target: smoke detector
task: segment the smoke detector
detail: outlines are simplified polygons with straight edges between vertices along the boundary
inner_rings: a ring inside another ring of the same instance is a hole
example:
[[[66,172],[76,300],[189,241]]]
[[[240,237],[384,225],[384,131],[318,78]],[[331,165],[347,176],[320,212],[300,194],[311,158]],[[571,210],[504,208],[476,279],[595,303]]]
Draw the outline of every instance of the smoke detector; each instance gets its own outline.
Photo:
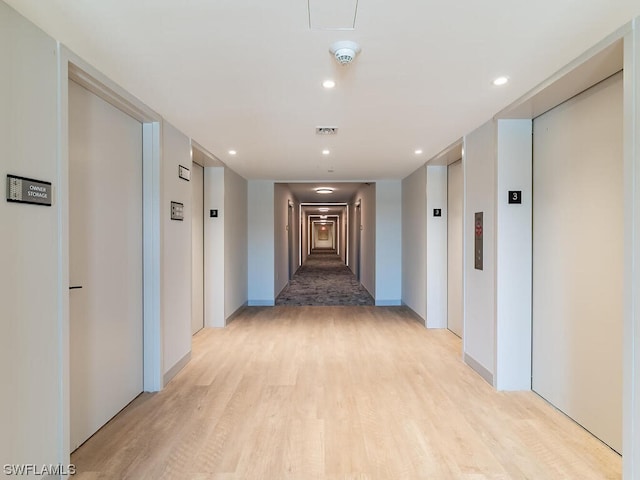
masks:
[[[331,45],[330,51],[341,65],[347,65],[351,63],[354,59],[357,54],[361,51],[361,47],[356,43],[352,41],[338,41]]]

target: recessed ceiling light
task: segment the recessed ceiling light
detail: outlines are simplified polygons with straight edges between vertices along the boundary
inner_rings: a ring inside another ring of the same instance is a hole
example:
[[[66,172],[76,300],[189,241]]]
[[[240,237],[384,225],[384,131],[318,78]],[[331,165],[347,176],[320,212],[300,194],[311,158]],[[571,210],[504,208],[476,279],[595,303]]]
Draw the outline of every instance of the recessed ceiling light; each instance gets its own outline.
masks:
[[[329,208],[323,207],[322,208],[318,208],[319,211],[322,212],[328,212],[329,210]]]
[[[331,89],[335,87],[336,86],[336,82],[334,80],[328,79],[323,82],[322,85],[325,89]]]
[[[334,189],[333,188],[325,187],[320,187],[315,189],[316,193],[321,194],[329,194],[333,193]]]
[[[324,149],[323,151],[322,149],[322,154],[324,155],[328,155],[330,154],[330,150],[326,149]]]
[[[423,153],[423,150],[421,149],[417,149],[413,152],[417,155],[419,155]]]
[[[237,153],[237,151],[235,150],[230,150],[227,152],[231,155],[236,155]]]
[[[507,76],[500,76],[493,80],[493,85],[498,86],[502,86],[508,83],[509,79]]]
[[[327,219],[327,215],[320,215],[320,218],[323,219]]]

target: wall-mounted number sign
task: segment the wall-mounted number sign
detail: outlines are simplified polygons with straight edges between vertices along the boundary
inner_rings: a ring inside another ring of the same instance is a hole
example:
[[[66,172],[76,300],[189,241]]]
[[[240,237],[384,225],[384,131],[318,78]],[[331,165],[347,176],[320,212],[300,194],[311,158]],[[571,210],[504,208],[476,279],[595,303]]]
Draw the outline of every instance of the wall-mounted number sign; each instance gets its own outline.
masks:
[[[191,172],[190,171],[187,167],[180,165],[179,166],[179,178],[184,179],[182,180],[190,181],[191,176]]]
[[[522,202],[522,191],[509,191],[508,194],[508,203],[511,204],[521,204]]]
[[[433,209],[433,216],[436,217],[441,217],[442,215],[442,209],[436,208],[438,209]]]
[[[7,201],[11,202],[47,206],[52,206],[52,186],[50,182],[38,180],[12,175],[7,175]]]

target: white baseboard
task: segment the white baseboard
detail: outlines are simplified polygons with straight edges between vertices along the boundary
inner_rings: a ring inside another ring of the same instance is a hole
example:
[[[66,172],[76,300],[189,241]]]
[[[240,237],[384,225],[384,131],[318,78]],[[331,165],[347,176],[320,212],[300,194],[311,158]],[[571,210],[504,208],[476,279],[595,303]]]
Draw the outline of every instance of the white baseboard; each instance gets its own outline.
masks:
[[[493,386],[494,384],[494,378],[493,374],[478,362],[466,353],[464,355],[464,362],[480,375],[483,379]]]
[[[190,351],[181,359],[168,371],[164,374],[163,379],[163,385],[166,386],[177,374],[183,368],[188,364],[191,359],[191,351]]]
[[[275,301],[273,300],[248,300],[247,305],[250,306],[273,306],[275,305]]]

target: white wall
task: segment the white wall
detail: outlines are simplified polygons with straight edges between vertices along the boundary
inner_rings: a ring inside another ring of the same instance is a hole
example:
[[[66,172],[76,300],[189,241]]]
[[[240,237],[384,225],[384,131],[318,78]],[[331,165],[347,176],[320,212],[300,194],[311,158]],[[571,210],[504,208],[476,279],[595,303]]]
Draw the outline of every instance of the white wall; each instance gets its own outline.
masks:
[[[376,184],[364,185],[356,192],[353,202],[361,201],[361,251],[360,282],[369,293],[375,298],[376,290],[376,202]],[[352,222],[354,230],[359,227],[355,223],[355,213]]]
[[[402,227],[402,185],[400,180],[381,180],[376,182],[375,191],[375,279],[376,288],[374,298],[377,305],[401,305],[402,271],[402,241],[401,237]]]
[[[426,226],[427,215],[426,196],[426,167],[422,166],[402,181],[402,302],[414,311],[425,321],[427,316],[426,311]]]
[[[167,207],[163,217],[162,275],[163,343],[163,368],[165,385],[190,358],[191,346],[191,261],[192,240],[191,209],[192,198],[191,183],[178,178],[178,165],[191,166],[191,148],[190,139],[166,122],[164,122],[162,152],[163,183],[162,204]],[[171,201],[184,203],[184,221],[170,220],[170,205]]]
[[[263,305],[274,305],[275,296],[274,273],[275,264],[274,255],[274,182],[266,180],[249,180],[248,185],[248,304],[256,306]]]
[[[225,202],[225,167],[206,167],[204,174],[204,188],[205,220],[204,224],[205,246],[205,283],[204,287],[205,307],[205,327],[223,327],[225,323]],[[218,210],[218,217],[210,217],[210,210]]]
[[[427,165],[426,170],[426,258],[427,276],[426,280],[427,302],[426,328],[446,328],[447,324],[447,166],[433,166]],[[441,209],[442,217],[434,217],[433,210],[437,208]]]
[[[4,3],[0,2],[0,61],[2,65],[0,85],[0,177],[4,185],[7,173],[53,182],[53,207],[15,204],[0,200],[0,222],[3,233],[0,237],[0,296],[2,333],[0,337],[0,380],[4,387],[0,399],[0,464],[11,463],[49,464],[69,461],[63,452],[64,432],[68,426],[63,426],[62,379],[67,331],[62,330],[63,317],[68,314],[68,266],[61,263],[62,252],[68,246],[61,244],[61,219],[67,204],[61,204],[67,182],[65,171],[58,171],[58,115],[57,46],[55,41],[18,15]]]
[[[496,241],[497,257],[496,284],[497,291],[496,320],[496,364],[495,387],[501,390],[529,390],[531,386],[531,308],[532,216],[532,120],[499,120],[497,127],[497,236]],[[520,190],[522,194],[522,204],[508,204],[508,194],[510,190]]]
[[[495,316],[496,312],[495,299],[496,294],[495,275],[495,219],[496,163],[496,125],[494,121],[491,120],[464,138],[465,193],[465,267],[464,271],[465,281],[465,317],[463,347],[465,361],[493,385],[495,346]],[[475,212],[484,212],[484,230],[483,234],[484,252],[484,270],[475,270],[474,265],[474,216]]]
[[[247,276],[248,265],[247,252],[248,213],[247,194],[247,181],[228,167],[224,167],[224,195],[223,218],[224,226],[224,317],[225,325],[231,315],[247,304],[248,295]]]
[[[334,248],[334,225],[330,224],[322,225],[318,223],[313,223],[313,248],[325,249],[329,249]],[[323,226],[327,232],[327,239],[323,240],[319,238],[319,233],[322,229]]]

